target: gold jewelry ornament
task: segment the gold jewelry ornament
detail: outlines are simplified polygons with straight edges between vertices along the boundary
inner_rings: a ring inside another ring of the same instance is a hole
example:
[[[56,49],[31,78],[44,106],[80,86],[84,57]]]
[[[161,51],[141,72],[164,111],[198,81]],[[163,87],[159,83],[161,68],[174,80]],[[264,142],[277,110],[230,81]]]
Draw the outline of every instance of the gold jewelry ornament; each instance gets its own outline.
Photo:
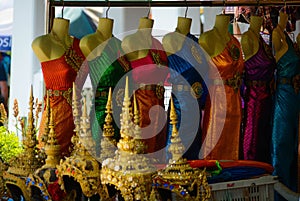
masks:
[[[143,141],[136,139],[140,139],[140,129],[138,125],[139,121],[139,114],[136,106],[134,113],[134,123],[131,119],[132,115],[130,109],[131,104],[130,102],[128,84],[128,77],[126,77],[125,93],[122,110],[121,119],[121,130],[120,128],[121,138],[117,145],[118,149],[114,158],[109,158],[103,161],[101,172],[101,180],[102,184],[112,185],[118,190],[120,190],[122,196],[126,201],[141,200],[149,200],[150,192],[151,190],[152,176],[155,171],[155,169],[144,155],[139,153],[145,152]]]
[[[178,195],[185,200],[191,201],[198,200],[205,201],[209,199],[211,194],[210,188],[206,180],[206,174],[205,170],[201,170],[192,168],[184,157],[183,159],[182,156],[185,150],[184,146],[181,142],[176,125],[178,121],[172,97],[171,98],[171,107],[170,116],[172,127],[172,133],[171,142],[169,150],[172,156],[167,166],[163,169],[158,171],[157,175],[153,176],[153,189],[155,190],[158,188],[166,189],[176,193]],[[154,195],[150,201],[155,201]]]

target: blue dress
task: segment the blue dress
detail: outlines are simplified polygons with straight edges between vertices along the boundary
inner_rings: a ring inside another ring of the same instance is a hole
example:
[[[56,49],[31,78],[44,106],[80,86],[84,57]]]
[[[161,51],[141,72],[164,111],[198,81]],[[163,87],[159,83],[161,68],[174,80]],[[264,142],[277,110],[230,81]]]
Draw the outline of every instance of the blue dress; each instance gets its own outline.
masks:
[[[175,53],[168,56],[168,60],[170,72],[170,77],[169,81],[172,85],[172,96],[178,120],[177,127],[183,144],[184,144],[186,151],[183,156],[189,160],[193,160],[198,159],[201,146],[201,124],[202,116],[201,109],[203,109],[207,92],[207,88],[201,75],[205,75],[207,71],[208,65],[205,57],[204,52],[198,44],[198,40],[194,35],[188,34],[187,35],[181,49]],[[168,143],[169,145],[172,132],[172,126],[168,121]]]
[[[292,42],[288,35],[285,33],[288,46],[288,51],[277,61],[277,85],[274,100],[274,106],[272,140],[272,164],[274,168],[274,173],[272,174],[279,176],[280,181],[291,189],[295,191],[297,187],[297,166],[298,144],[298,125],[300,96],[294,91],[292,78],[300,73],[300,59],[295,50]]]

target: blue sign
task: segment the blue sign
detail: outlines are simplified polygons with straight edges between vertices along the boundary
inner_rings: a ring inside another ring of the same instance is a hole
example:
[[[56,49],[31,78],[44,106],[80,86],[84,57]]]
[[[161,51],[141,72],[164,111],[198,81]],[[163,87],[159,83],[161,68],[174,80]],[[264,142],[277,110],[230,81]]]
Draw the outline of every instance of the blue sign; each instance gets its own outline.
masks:
[[[0,51],[10,51],[11,49],[11,36],[5,36],[1,35],[3,36],[0,35]]]

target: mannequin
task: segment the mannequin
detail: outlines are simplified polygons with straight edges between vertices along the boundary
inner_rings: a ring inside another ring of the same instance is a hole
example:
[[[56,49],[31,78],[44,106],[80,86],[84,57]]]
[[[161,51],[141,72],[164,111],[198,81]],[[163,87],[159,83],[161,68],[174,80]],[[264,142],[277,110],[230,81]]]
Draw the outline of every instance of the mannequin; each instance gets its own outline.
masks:
[[[213,57],[221,53],[224,49],[227,43],[230,39],[230,34],[228,30],[228,28],[230,21],[230,16],[224,15],[217,15],[215,20],[215,24],[212,30],[205,32],[201,34],[199,39],[199,43],[204,50],[212,57]]]
[[[126,72],[130,70],[129,64],[122,55],[123,55],[121,48],[121,41],[113,36],[113,26],[114,20],[107,18],[100,18],[99,21],[96,32],[83,37],[80,42],[80,47],[85,56],[87,57],[92,85],[95,92],[95,97],[94,101],[95,113],[94,119],[97,120],[98,124],[93,123],[92,132],[97,148],[101,147],[99,143],[100,142],[101,134],[98,130],[102,130],[105,122],[106,113],[105,113],[108,97],[109,87],[113,90]],[[114,129],[114,138],[117,142],[120,138],[119,129],[115,122],[118,121],[122,106],[117,104],[115,95],[117,92],[113,96],[113,105],[114,119],[113,123]]]
[[[240,44],[238,40],[228,32],[228,27],[230,20],[229,16],[223,15],[217,15],[214,28],[204,33],[200,36],[199,43],[211,58],[212,63],[217,68],[217,72],[211,67],[208,73],[211,84],[208,86],[210,94],[205,103],[205,109],[203,123],[203,133],[202,137],[203,157],[207,159],[239,160],[240,127],[242,118],[241,98],[239,89],[244,65]],[[223,122],[225,120],[223,129],[221,131],[220,137],[217,141],[217,136],[219,133],[215,132]],[[226,105],[221,103],[219,98],[224,97],[223,86],[226,97]],[[225,112],[226,109],[226,115],[225,119],[219,118],[220,113]],[[231,142],[232,145],[228,146],[228,138]]]
[[[284,33],[285,28],[288,20],[288,16],[286,13],[280,12],[279,17],[280,15],[280,18],[278,24],[272,33],[272,42],[275,52],[275,58],[277,62],[288,50],[288,45],[286,41],[286,36]]]
[[[168,60],[169,68],[171,68],[169,81],[172,85],[172,96],[178,119],[178,123],[177,125],[182,142],[187,149],[184,154],[183,157],[189,160],[194,160],[199,159],[199,153],[201,145],[201,127],[200,123],[202,118],[202,109],[204,106],[205,97],[207,93],[207,89],[201,75],[205,75],[204,70],[208,65],[203,51],[198,44],[198,38],[191,34],[190,35],[190,30],[192,19],[188,18],[178,17],[178,21],[176,31],[167,34],[163,39],[163,45],[168,54]],[[168,123],[168,145],[170,142],[172,131],[172,125]],[[189,117],[194,116],[193,121],[190,121]],[[182,79],[183,77],[186,82],[185,83]]]
[[[98,46],[104,42],[107,42],[108,39],[112,37],[112,33],[114,20],[113,19],[105,18],[100,18],[98,24],[96,32],[83,37],[80,41],[80,47],[87,60],[91,60],[95,58],[96,56],[100,55],[105,46],[105,45]],[[93,52],[93,56],[89,54],[97,47],[96,52]]]
[[[53,25],[50,33],[48,34],[37,37],[32,43],[32,48],[38,59],[40,60],[47,93],[49,94],[50,104],[50,108],[52,109],[55,126],[55,134],[56,132],[58,142],[61,146],[61,154],[64,156],[68,156],[70,152],[71,140],[74,133],[75,124],[74,126],[71,102],[72,102],[72,86],[79,74],[78,73],[85,58],[79,47],[79,39],[76,38],[69,35],[69,20],[61,18],[54,18]],[[45,140],[44,133],[46,130],[45,126],[47,119],[46,112],[43,112],[39,132],[39,136],[40,146],[42,146]],[[80,84],[77,83],[77,87],[81,88]],[[78,76],[83,78],[85,76]]]
[[[241,39],[241,43],[245,58],[245,62],[246,61],[251,57],[256,54],[259,48],[260,30],[262,25],[263,19],[264,18],[257,16],[251,16],[250,21],[250,26],[248,30],[242,35]]]
[[[145,57],[148,53],[148,51],[151,47],[152,43],[151,39],[152,37],[152,29],[154,21],[154,20],[150,19],[146,17],[142,17],[144,18],[140,18],[139,25],[137,32],[124,38],[122,44],[122,49],[126,52],[126,56],[129,61]]]
[[[125,56],[130,62],[132,70],[132,77],[135,88],[135,94],[140,113],[140,126],[142,129],[141,135],[144,142],[147,146],[145,153],[153,153],[166,147],[166,126],[165,124],[166,120],[165,111],[161,108],[164,108],[164,88],[162,84],[164,83],[168,73],[167,62],[167,56],[160,42],[152,36],[152,29],[154,21],[151,19],[144,17],[140,19],[138,30],[134,33],[125,37],[122,43],[122,48],[125,52]],[[153,156],[162,162],[160,159],[164,160],[161,153],[157,153],[157,155]]]
[[[178,17],[177,25],[176,30],[175,32],[172,32],[164,36],[162,41],[164,48],[168,55],[175,53],[180,50],[187,34],[190,33],[190,29],[192,21],[192,20],[193,19],[189,18]]]
[[[247,32],[242,35],[241,43],[244,51],[245,59],[244,82],[246,86],[244,92],[245,111],[244,126],[243,152],[245,160],[254,160],[270,163],[270,145],[272,128],[269,122],[271,122],[272,110],[272,97],[270,84],[273,79],[274,72],[276,65],[275,59],[272,54],[271,48],[264,41],[260,34],[260,30],[262,23],[262,18],[257,16],[251,16],[250,21],[250,26]]]
[[[295,86],[296,84],[296,76],[300,74],[300,59],[294,47],[294,44],[286,32],[284,31],[288,18],[287,14],[281,12],[279,22],[277,26],[274,30],[272,39],[275,52],[275,56],[277,65],[276,78],[276,90],[274,96],[274,104],[272,120],[272,164],[274,168],[273,174],[278,176],[280,182],[281,182],[293,191],[297,191],[297,168],[298,148],[299,112],[300,108],[299,107],[300,95]],[[275,200],[285,200],[278,195],[279,198]]]
[[[55,18],[53,21],[51,32],[48,34],[37,37],[32,43],[32,48],[39,61],[42,62],[56,59],[62,56],[65,52],[67,47],[69,47],[73,42],[73,37],[69,35],[69,28],[70,22],[68,19],[60,18]]]

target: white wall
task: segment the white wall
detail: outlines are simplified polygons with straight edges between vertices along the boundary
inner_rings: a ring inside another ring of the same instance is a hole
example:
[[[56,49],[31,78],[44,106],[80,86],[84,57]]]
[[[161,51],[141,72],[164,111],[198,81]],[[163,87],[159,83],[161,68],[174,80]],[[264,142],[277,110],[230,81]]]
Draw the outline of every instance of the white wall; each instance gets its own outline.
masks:
[[[42,95],[42,79],[40,71],[40,65],[31,48],[31,44],[34,38],[45,33],[45,0],[15,0],[14,3],[13,29],[12,34],[12,45],[11,76],[9,110],[9,129],[13,131],[15,130],[14,124],[13,110],[12,108],[14,99],[17,99],[19,103],[20,116],[27,116],[28,113],[29,101],[30,86],[33,85],[34,96],[39,98],[41,101]]]

